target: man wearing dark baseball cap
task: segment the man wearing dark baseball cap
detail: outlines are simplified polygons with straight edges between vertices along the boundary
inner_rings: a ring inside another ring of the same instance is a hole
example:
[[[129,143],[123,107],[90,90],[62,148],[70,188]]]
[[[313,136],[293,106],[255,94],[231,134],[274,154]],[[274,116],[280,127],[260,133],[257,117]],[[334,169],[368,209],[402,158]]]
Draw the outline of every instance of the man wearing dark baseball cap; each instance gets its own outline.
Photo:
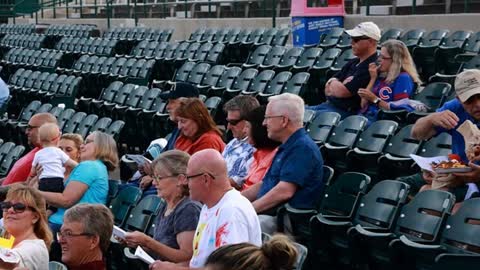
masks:
[[[188,83],[180,82],[178,82],[173,85],[171,90],[160,94],[160,97],[165,100],[173,100],[184,97],[186,98],[193,97],[197,97],[199,96],[199,92],[197,88],[193,85]]]
[[[478,186],[472,183],[480,183],[480,166],[476,164],[480,160],[468,160],[465,151],[465,141],[463,136],[457,130],[458,127],[468,120],[478,127],[480,126],[480,70],[466,70],[456,76],[455,85],[456,98],[446,103],[434,113],[419,119],[412,128],[412,137],[421,140],[426,140],[442,132],[448,132],[452,137],[452,153],[460,156],[463,162],[472,168],[472,172],[462,173],[453,173],[457,177],[453,183],[456,186],[468,184],[469,188],[466,198],[471,194],[478,190]],[[464,198],[457,198],[458,201]]]
[[[341,70],[326,82],[324,96],[327,101],[319,105],[311,106],[307,106],[307,109],[313,110],[318,112],[331,111],[339,113],[344,118],[350,115],[357,113],[360,108],[360,98],[357,93],[360,88],[365,88],[368,84],[370,80],[370,75],[368,71],[369,64],[377,61],[377,44],[381,36],[381,31],[375,23],[371,22],[362,22],[352,29],[345,32],[351,36],[352,52],[356,57],[343,66]]]

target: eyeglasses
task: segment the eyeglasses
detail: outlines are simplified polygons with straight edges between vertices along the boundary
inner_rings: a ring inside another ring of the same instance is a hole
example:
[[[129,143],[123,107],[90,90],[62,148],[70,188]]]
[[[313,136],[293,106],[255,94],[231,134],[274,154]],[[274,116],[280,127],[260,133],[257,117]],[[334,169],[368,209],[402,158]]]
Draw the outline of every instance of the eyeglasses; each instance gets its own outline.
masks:
[[[14,203],[6,201],[5,201],[0,204],[0,208],[5,212],[9,210],[7,209],[13,208],[14,212],[17,213],[21,213],[25,211],[27,209],[33,210],[35,209],[31,207],[26,205],[23,203]]]
[[[57,240],[62,239],[70,239],[74,237],[85,236],[94,236],[93,234],[89,233],[83,233],[75,234],[70,231],[66,231],[64,232],[57,232],[56,237],[57,235]]]
[[[164,179],[172,177],[176,177],[180,175],[178,174],[173,174],[175,175],[163,176],[153,176],[153,179],[157,182],[159,182]]]
[[[264,115],[264,119],[267,120],[273,118],[286,117],[283,115]]]
[[[83,144],[86,145],[90,143],[94,142],[94,140],[86,139]]]
[[[387,60],[392,59],[392,57],[388,57],[381,54],[377,57],[380,59]]]
[[[231,125],[235,126],[242,121],[244,120],[242,119],[226,119],[226,122]]]
[[[351,40],[356,43],[357,42],[361,41],[362,40],[366,40],[371,39],[370,37],[366,36],[360,36],[358,37],[351,37]]]
[[[187,175],[184,177],[188,180],[186,181],[189,181],[194,178],[201,176],[205,174],[209,175],[212,179],[215,179],[215,175],[214,177],[211,173],[206,172],[202,172],[194,175]]]
[[[35,129],[40,127],[38,126],[27,125],[26,129],[29,130]]]

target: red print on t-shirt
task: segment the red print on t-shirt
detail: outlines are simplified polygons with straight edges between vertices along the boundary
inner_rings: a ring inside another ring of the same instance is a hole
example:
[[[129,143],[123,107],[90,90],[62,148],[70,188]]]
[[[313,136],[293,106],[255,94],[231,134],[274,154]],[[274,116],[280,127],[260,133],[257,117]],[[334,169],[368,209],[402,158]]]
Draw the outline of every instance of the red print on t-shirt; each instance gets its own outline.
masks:
[[[215,242],[215,246],[216,248],[220,247],[223,243],[222,239],[228,232],[226,228],[228,224],[228,222],[220,226],[216,232]]]

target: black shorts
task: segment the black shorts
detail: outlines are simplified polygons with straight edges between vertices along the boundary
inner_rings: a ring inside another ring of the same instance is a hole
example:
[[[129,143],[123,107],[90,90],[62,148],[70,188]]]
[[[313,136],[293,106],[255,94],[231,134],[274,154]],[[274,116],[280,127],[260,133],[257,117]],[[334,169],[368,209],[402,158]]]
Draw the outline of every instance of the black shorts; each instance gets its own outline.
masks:
[[[41,178],[39,182],[39,190],[41,191],[56,192],[58,193],[63,192],[64,188],[63,178],[61,177],[49,177],[47,178]]]

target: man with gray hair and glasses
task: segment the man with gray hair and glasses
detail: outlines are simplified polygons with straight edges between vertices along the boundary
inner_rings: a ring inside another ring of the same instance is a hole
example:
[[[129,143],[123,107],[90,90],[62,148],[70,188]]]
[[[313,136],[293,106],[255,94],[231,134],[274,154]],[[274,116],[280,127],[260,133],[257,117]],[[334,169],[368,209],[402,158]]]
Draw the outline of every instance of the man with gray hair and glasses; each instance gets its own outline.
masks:
[[[285,93],[280,95],[271,97],[267,106],[263,124],[267,129],[268,138],[282,143],[279,147],[270,168],[262,181],[241,193],[251,201],[255,209],[259,215],[263,232],[272,233],[276,231],[276,209],[284,203],[288,203],[293,207],[301,209],[313,209],[317,199],[324,187],[323,172],[323,159],[317,146],[303,128],[304,102],[299,96],[289,93]]]

